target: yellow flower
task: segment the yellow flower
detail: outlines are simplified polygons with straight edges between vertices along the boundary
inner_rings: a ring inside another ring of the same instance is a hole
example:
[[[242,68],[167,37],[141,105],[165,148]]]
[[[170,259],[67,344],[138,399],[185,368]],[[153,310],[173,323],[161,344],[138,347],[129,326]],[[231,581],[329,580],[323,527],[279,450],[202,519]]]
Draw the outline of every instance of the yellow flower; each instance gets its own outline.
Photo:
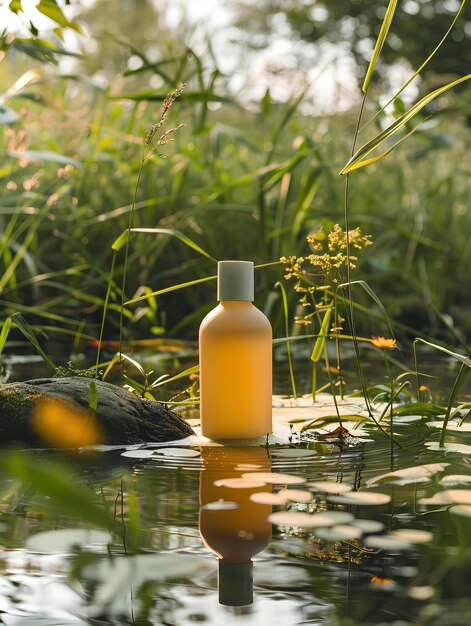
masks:
[[[396,586],[396,584],[394,580],[388,577],[376,576],[375,574],[370,580],[370,585],[373,587],[381,587],[381,586],[389,588]]]
[[[381,336],[379,337],[372,337],[372,344],[377,347],[384,350],[387,349],[394,349],[396,346],[396,341],[395,339],[387,338]]]

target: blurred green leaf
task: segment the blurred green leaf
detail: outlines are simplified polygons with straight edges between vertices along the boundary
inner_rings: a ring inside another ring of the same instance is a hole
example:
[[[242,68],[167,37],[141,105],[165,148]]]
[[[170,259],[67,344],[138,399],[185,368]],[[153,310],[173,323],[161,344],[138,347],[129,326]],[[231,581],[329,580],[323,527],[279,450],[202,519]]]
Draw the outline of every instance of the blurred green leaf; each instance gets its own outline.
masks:
[[[18,120],[18,116],[14,110],[4,104],[0,104],[0,124],[5,124],[7,125],[16,123]]]
[[[227,96],[218,95],[209,91],[185,91],[179,96],[178,101],[184,101],[193,104],[197,102],[220,102],[240,109],[240,106],[234,99]],[[141,92],[117,95],[115,96],[111,96],[111,99],[118,100],[125,99],[139,101],[151,101],[162,102],[165,100],[167,93],[160,93],[154,90],[149,90]]]
[[[74,22],[69,21],[63,13],[61,9],[56,2],[49,0],[40,0],[36,7],[37,10],[57,24],[63,27],[72,29],[81,34],[82,30],[80,26]]]
[[[82,163],[74,159],[57,153],[52,151],[42,150],[27,150],[23,151],[7,151],[8,156],[20,159],[26,158],[32,161],[49,161],[62,164],[69,164],[79,168],[84,167]]]
[[[48,497],[60,511],[71,515],[82,521],[104,528],[110,528],[112,524],[104,509],[96,504],[91,492],[76,483],[76,478],[65,465],[42,460],[17,452],[12,453],[3,453],[0,462],[0,467],[9,475],[28,484],[43,495]]]

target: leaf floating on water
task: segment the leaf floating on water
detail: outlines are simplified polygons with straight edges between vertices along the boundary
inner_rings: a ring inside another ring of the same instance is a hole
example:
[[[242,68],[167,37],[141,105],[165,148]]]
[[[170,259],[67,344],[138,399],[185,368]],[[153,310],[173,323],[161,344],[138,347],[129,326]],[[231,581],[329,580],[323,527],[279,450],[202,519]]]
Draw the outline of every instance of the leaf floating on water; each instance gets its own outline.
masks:
[[[446,453],[453,452],[463,454],[471,454],[471,445],[462,444],[454,443],[446,443],[442,446],[439,445],[439,442],[426,442],[425,445],[429,450],[436,451],[442,451]]]
[[[305,478],[298,476],[291,475],[279,473],[261,472],[255,472],[253,473],[246,473],[242,474],[242,478],[248,481],[264,481],[265,483],[276,484],[302,484],[306,482]]]
[[[328,432],[324,433],[317,432],[316,435],[317,439],[322,440],[338,439],[342,440],[350,436],[352,433],[344,427],[339,425],[337,428]]]
[[[355,520],[354,515],[351,513],[346,511],[330,510],[323,511],[314,514],[318,520],[325,520],[329,521],[329,526],[331,520],[334,520],[334,524],[346,524],[344,523],[352,524]]]
[[[382,531],[384,528],[384,524],[380,522],[375,520],[360,519],[356,519],[350,522],[351,525],[359,528],[365,533],[376,533]]]
[[[467,433],[471,433],[471,423],[465,423],[461,425],[459,423],[455,423],[449,422],[446,427],[446,430]],[[431,428],[435,428],[442,429],[444,424],[444,421],[431,421],[427,422],[427,426]]]
[[[343,495],[333,496],[328,496],[327,499],[332,502],[342,504],[362,506],[385,505],[391,501],[391,496],[387,494],[367,491],[358,491],[354,492],[350,492]]]
[[[353,490],[353,486],[345,483],[339,483],[332,481],[315,481],[313,482],[309,482],[308,485],[310,487],[315,491],[331,494],[342,494]]]
[[[233,510],[239,508],[239,505],[235,502],[234,502],[221,499],[214,502],[207,503],[201,507],[201,509],[208,510],[216,511],[227,510]]]
[[[277,493],[282,497],[284,497],[287,501],[305,503],[311,501],[313,498],[313,494],[309,491],[304,490],[288,489],[282,489]]]
[[[420,504],[444,505],[449,504],[462,504],[471,505],[471,490],[461,489],[450,489],[441,491],[428,498],[421,498],[419,501]]]
[[[413,599],[421,601],[429,600],[431,598],[435,595],[435,589],[433,586],[425,585],[423,586],[412,586],[408,591],[408,595]]]
[[[415,544],[424,543],[428,543],[432,541],[434,536],[432,532],[424,530],[418,529],[399,529],[390,531],[389,535],[396,537],[407,542]]]
[[[197,457],[201,456],[199,451],[189,448],[168,447],[166,448],[157,448],[153,450],[153,456],[183,457],[189,458],[192,457]]]
[[[284,448],[280,449],[271,451],[271,456],[278,458],[299,458],[311,456],[314,456],[318,454],[316,450],[314,450],[303,448]]]
[[[310,528],[335,525],[336,521],[335,518],[329,518],[325,515],[321,517],[316,514],[311,514],[303,512],[293,511],[282,511],[273,513],[268,516],[268,521],[275,525],[292,526],[296,526],[304,528]]]
[[[440,479],[439,483],[445,486],[452,486],[462,484],[471,483],[471,475],[447,475]]]
[[[384,482],[395,482],[393,483],[404,485],[412,483],[427,482],[437,473],[444,471],[450,464],[448,463],[434,463],[410,467],[387,473],[368,480],[366,481],[368,485]]]
[[[363,541],[364,545],[368,547],[386,550],[390,550],[397,551],[411,548],[412,546],[411,542],[406,541],[394,536],[388,535],[372,535],[367,537]]]
[[[121,452],[121,456],[132,458],[149,458],[153,456],[153,450],[145,449],[139,449],[135,450],[128,450],[122,453]]]
[[[41,532],[29,537],[26,542],[26,549],[33,551],[47,553],[69,553],[73,551],[74,547],[83,546],[98,545],[105,546],[112,541],[111,534],[105,531],[76,528],[74,529],[63,529]]]
[[[471,517],[471,505],[468,505],[463,504],[459,505],[456,505],[449,508],[449,512],[454,514],[457,515],[467,517]]]
[[[315,535],[327,541],[344,541],[358,539],[362,536],[362,531],[359,527],[343,524],[339,524],[328,528],[320,528],[315,531]]]
[[[287,498],[279,493],[265,492],[258,492],[250,495],[250,500],[254,502],[259,504],[270,505],[282,505],[288,502]]]
[[[224,487],[238,489],[253,489],[258,488],[265,487],[267,483],[263,481],[261,477],[258,481],[257,479],[249,480],[242,477],[240,478],[228,478],[216,480],[214,483],[215,486],[220,487]]]

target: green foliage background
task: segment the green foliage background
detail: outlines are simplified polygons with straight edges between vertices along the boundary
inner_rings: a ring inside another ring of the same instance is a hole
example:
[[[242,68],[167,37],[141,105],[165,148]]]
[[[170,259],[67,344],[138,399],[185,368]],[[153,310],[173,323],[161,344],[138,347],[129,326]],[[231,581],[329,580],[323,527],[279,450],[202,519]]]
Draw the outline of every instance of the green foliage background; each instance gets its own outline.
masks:
[[[133,226],[180,230],[214,258],[249,258],[260,264],[277,261],[281,255],[307,254],[306,234],[320,227],[343,223],[344,181],[338,174],[349,157],[358,104],[345,112],[314,114],[304,105],[310,97],[299,84],[299,98],[283,103],[275,101],[269,91],[257,102],[232,92],[229,79],[218,68],[218,58],[225,51],[212,49],[210,39],[203,54],[190,45],[198,32],[187,19],[175,28],[165,21],[165,14],[143,0],[113,8],[122,21],[109,24],[109,3],[99,3],[71,20],[55,15],[62,31],[85,30],[79,41],[82,50],[73,63],[56,67],[44,62],[70,56],[71,50],[57,34],[29,32],[22,37],[4,33],[0,80],[3,95],[1,146],[4,157],[0,173],[0,246],[2,319],[19,310],[40,328],[97,337],[110,269],[113,241],[127,228],[146,129],[157,120],[164,95],[183,81],[187,87],[172,109],[167,128],[185,123],[164,150],[165,157],[155,154],[145,165],[137,194]],[[453,343],[470,329],[469,261],[471,256],[469,218],[469,95],[464,88],[434,101],[421,115],[428,118],[398,152],[351,177],[351,224],[373,235],[374,243],[356,273],[373,286],[401,331],[424,336],[432,334]],[[215,263],[170,236],[132,234],[125,299],[215,274]],[[157,334],[194,338],[199,321],[215,300],[215,285],[210,281],[126,308],[126,332],[137,338]],[[271,316],[277,332],[283,334],[282,302],[273,284],[283,276],[282,265],[258,271],[257,303]],[[442,54],[425,79],[442,85],[461,74],[460,33],[468,37],[469,9],[442,48],[457,65],[444,67]],[[330,34],[341,9],[375,33],[378,19],[369,19],[371,3],[330,3],[317,43]],[[105,333],[108,338],[118,335],[122,253],[117,260]],[[359,326],[366,335],[387,332],[379,312],[360,294],[355,298],[377,316],[360,315]],[[443,35],[433,27],[435,36],[410,46],[410,64],[416,68]],[[383,129],[394,117],[378,118],[362,132],[362,144]],[[373,88],[371,102],[379,101],[388,82],[388,68],[385,64]],[[404,21],[400,14],[395,28],[403,28],[402,40],[409,43],[411,15]],[[451,20],[449,11],[434,11],[445,31]],[[294,31],[304,12],[286,11]],[[401,115],[405,105],[398,99],[393,115]],[[294,312],[296,294],[289,294],[290,311]],[[28,71],[23,85],[13,85]],[[267,2],[265,16],[274,8]]]

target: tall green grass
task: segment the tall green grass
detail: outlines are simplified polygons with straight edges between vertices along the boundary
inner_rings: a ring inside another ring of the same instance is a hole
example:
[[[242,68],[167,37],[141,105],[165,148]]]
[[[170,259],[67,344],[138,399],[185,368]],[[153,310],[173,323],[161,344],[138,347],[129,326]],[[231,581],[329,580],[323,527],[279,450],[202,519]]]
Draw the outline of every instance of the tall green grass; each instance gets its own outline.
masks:
[[[119,331],[120,301],[135,302],[124,308],[126,332],[135,337],[163,333],[194,337],[198,323],[214,299],[214,287],[204,279],[215,272],[214,258],[253,258],[258,265],[273,262],[281,255],[306,252],[305,235],[321,226],[331,228],[343,215],[343,180],[336,174],[342,169],[355,122],[351,112],[318,117],[302,113],[303,94],[294,102],[282,106],[266,98],[248,110],[227,94],[224,81],[191,51],[165,65],[165,83],[185,80],[189,85],[171,112],[170,125],[185,124],[165,151],[165,160],[154,154],[144,167],[134,204],[136,232],[131,234],[125,290],[122,294],[123,251],[118,251],[114,275],[107,292],[107,279],[114,252],[112,245],[127,229],[139,171],[146,128],[157,118],[166,89],[127,91],[125,81],[120,94],[99,90],[78,74],[61,80],[46,75],[13,94],[7,104],[18,111],[23,106],[26,114],[3,128],[4,167],[0,171],[4,191],[0,200],[0,257],[2,265],[0,297],[4,318],[20,310],[35,328],[53,326],[74,335],[79,327],[85,338],[99,337],[103,305],[109,309],[102,337],[116,337]],[[465,115],[456,114],[463,96],[457,95],[451,117],[444,112],[419,127],[397,154],[374,165],[380,173],[357,170],[349,183],[355,221],[374,236],[375,246],[362,263],[361,276],[372,285],[391,316],[425,337],[429,332],[454,344],[457,339],[443,321],[452,319],[455,331],[461,337],[466,331],[465,307],[470,297],[462,277],[471,254],[467,229],[467,189]],[[259,271],[257,303],[270,309],[276,332],[284,334],[283,306],[273,284],[283,276],[280,265]],[[131,76],[146,83],[153,73],[161,73],[162,65],[145,64]],[[357,316],[360,332],[369,329],[368,317]],[[171,296],[174,285],[199,281]],[[364,131],[373,139],[379,117]],[[168,234],[178,231],[194,248]],[[359,296],[357,304],[371,309],[371,303]],[[296,299],[288,293],[288,309],[292,312]],[[139,296],[159,291],[153,302]],[[404,132],[410,133],[409,121],[403,118]],[[388,135],[383,133],[387,152],[390,147]],[[22,133],[26,133],[26,145],[20,145]],[[373,303],[373,315],[381,312]]]

